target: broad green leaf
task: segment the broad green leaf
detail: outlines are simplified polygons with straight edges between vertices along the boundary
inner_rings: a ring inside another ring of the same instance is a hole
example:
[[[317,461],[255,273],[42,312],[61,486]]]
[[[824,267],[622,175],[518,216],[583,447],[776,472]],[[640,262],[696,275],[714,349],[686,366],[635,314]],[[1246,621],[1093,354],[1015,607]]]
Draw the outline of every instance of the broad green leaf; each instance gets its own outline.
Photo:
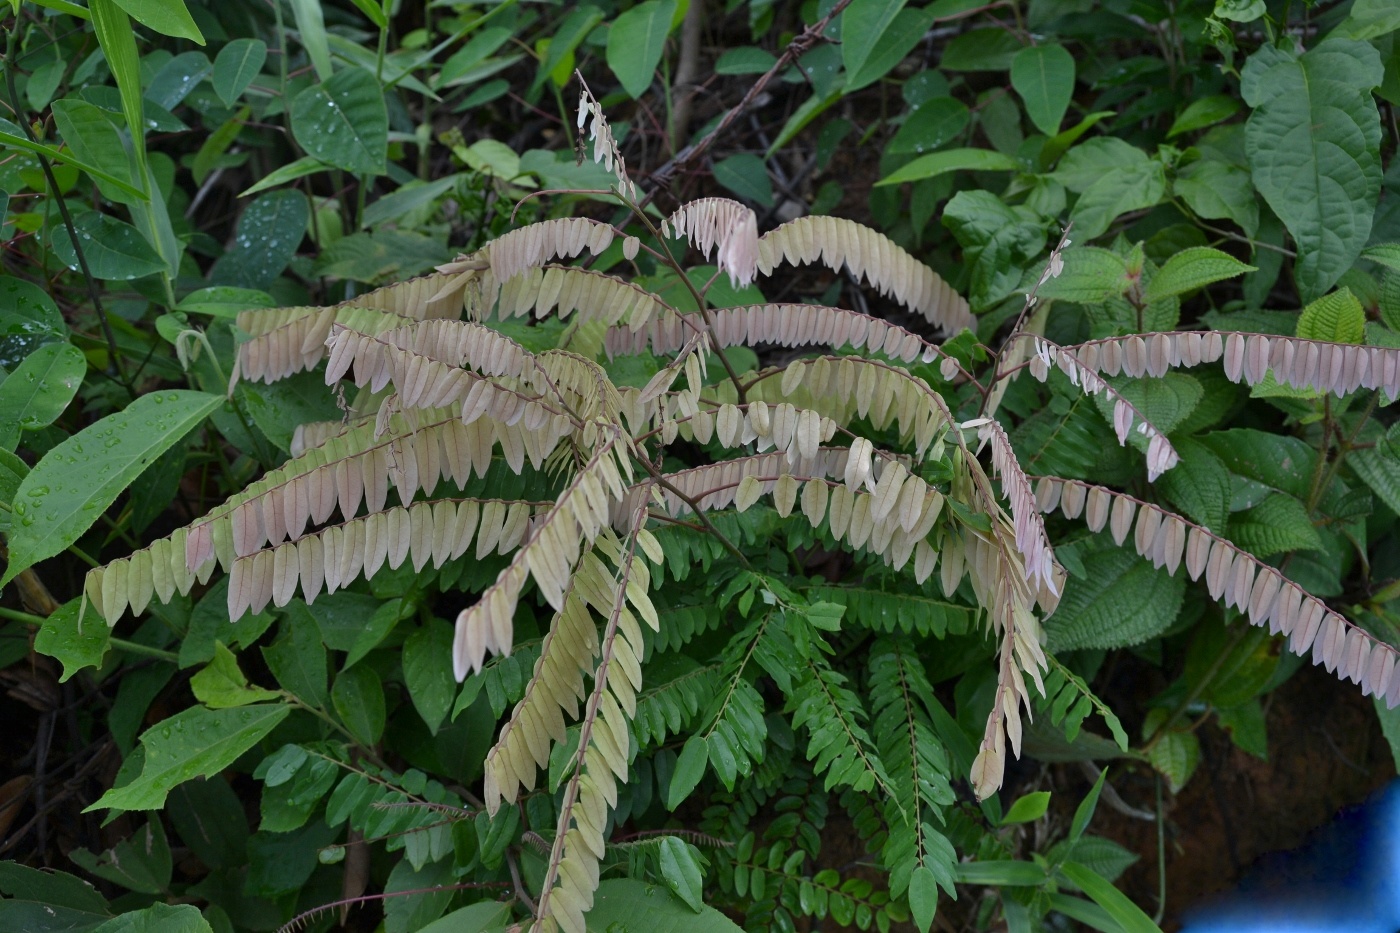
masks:
[[[842,63],[849,76],[857,75],[881,42],[889,42],[886,33],[901,10],[905,7],[907,0],[853,0],[841,16],[841,49]],[[847,90],[853,90],[862,85],[855,84],[848,77]]]
[[[909,115],[886,147],[886,153],[892,155],[920,155],[931,152],[955,138],[966,128],[970,118],[970,112],[964,104],[951,97],[944,96],[931,99],[912,106]]]
[[[940,71],[1003,71],[1010,68],[1015,55],[1024,48],[1021,42],[1010,30],[1000,28],[979,28],[960,34],[951,39],[944,48],[939,64]]]
[[[1384,266],[1392,270],[1400,271],[1400,243],[1384,243],[1368,247],[1362,251],[1361,257]]]
[[[1156,379],[1133,379],[1125,377],[1112,377],[1110,382],[1116,390],[1162,433],[1168,434],[1189,417],[1196,407],[1204,399],[1205,391],[1199,380],[1189,373],[1174,371]],[[1112,423],[1115,401],[1106,392],[1094,396],[1095,404],[1107,423]],[[1129,437],[1129,442],[1136,446],[1146,440],[1134,431]]]
[[[1065,584],[1064,595],[1055,614],[1045,622],[1049,650],[1057,654],[1082,648],[1118,648],[1138,644],[1163,632],[1174,622],[1183,602],[1185,583],[1181,576],[1174,577],[1154,567],[1131,551],[1110,545],[1087,554],[1083,560],[1087,577],[1072,576]]]
[[[954,196],[944,208],[943,221],[964,249],[965,259],[972,267],[969,299],[976,309],[987,308],[1011,295],[1020,285],[1022,268],[1041,252],[1045,244],[1046,232],[1041,218],[1023,207],[1008,206],[989,191],[963,191]]]
[[[66,872],[35,869],[12,861],[0,862],[0,894],[13,898],[22,897],[69,909],[102,915],[109,914],[107,900],[88,882]]]
[[[94,278],[112,281],[127,281],[158,273],[165,268],[165,263],[143,235],[133,226],[117,219],[94,211],[87,211],[74,218],[74,226],[88,269]],[[82,271],[74,243],[65,226],[55,228],[51,246],[55,254],[71,271]]]
[[[425,926],[419,933],[460,933],[465,930],[478,931],[478,933],[493,933],[498,930],[504,930],[511,918],[509,903],[487,900],[456,910]]]
[[[1209,284],[1254,271],[1256,267],[1248,265],[1221,251],[1207,247],[1192,247],[1172,256],[1148,282],[1144,298],[1149,303],[1192,292]]]
[[[399,895],[385,899],[384,933],[418,933],[423,927],[439,918],[452,900],[453,865],[451,859],[433,861],[416,868],[410,859],[402,859],[393,868],[385,885],[385,893]]]
[[[749,153],[739,153],[717,162],[713,167],[714,180],[739,197],[755,202],[765,207],[773,207],[773,190],[765,162],[756,155]]]
[[[452,627],[431,619],[428,624],[411,634],[404,643],[402,660],[405,682],[414,705],[430,731],[435,735],[451,708],[457,692],[451,664]]]
[[[212,82],[215,92],[226,106],[231,107],[260,73],[267,56],[267,46],[261,39],[241,38],[229,42],[219,52],[213,65]]]
[[[121,203],[131,203],[146,196],[141,189],[131,184],[128,171],[123,167],[123,177],[108,172],[100,166],[87,162],[68,149],[61,150],[44,144],[31,142],[17,125],[0,117],[0,146],[41,155],[61,165],[67,165],[85,172],[120,194],[120,197],[107,197]]]
[[[1077,235],[1086,239],[1097,238],[1109,229],[1114,220],[1125,213],[1155,206],[1165,194],[1166,182],[1164,166],[1154,159],[1143,159],[1130,168],[1111,168],[1085,189],[1071,211],[1070,217]]]
[[[663,887],[628,878],[605,880],[597,888],[592,909],[584,917],[587,933],[607,933],[618,930],[668,931],[672,933],[739,933],[741,928],[713,907],[704,906],[697,913]]]
[[[310,213],[305,195],[295,190],[279,190],[262,195],[252,202],[240,217],[232,246],[215,265],[210,277],[214,282],[252,289],[264,289],[270,286],[288,265],[304,237]]]
[[[379,741],[384,729],[386,712],[383,689],[378,676],[368,665],[358,665],[340,673],[336,678],[332,691],[332,702],[336,711],[351,733],[363,746],[372,747]]]
[[[1130,171],[1140,170],[1150,160],[1146,153],[1131,144],[1112,136],[1098,136],[1086,141],[1067,152],[1057,166],[1053,176],[1073,192],[1083,192],[1102,179],[1108,172],[1119,169]]]
[[[777,63],[777,58],[770,52],[753,46],[726,49],[715,63],[714,70],[716,74],[729,75],[761,74],[767,71]]]
[[[1400,29],[1400,7],[1391,0],[1356,0],[1347,18],[1330,34],[1328,38],[1342,38],[1366,41],[1378,38]]]
[[[704,879],[692,847],[683,840],[674,836],[666,836],[660,842],[659,861],[662,876],[670,890],[698,914],[704,909],[703,884]]]
[[[464,176],[459,174],[453,174],[427,182],[412,182],[380,198],[366,207],[361,222],[362,229],[367,229],[388,221],[396,220],[411,212],[421,210],[437,201],[442,195],[456,187]]]
[[[986,860],[975,862],[963,862],[956,864],[957,883],[980,885],[1028,887],[1040,886],[1046,882],[1045,868],[1028,861],[1004,860]]]
[[[1073,95],[1076,72],[1074,57],[1059,43],[1046,43],[1026,48],[1016,54],[1012,61],[1010,75],[1012,85],[1024,102],[1027,115],[1039,130],[1050,137],[1057,133]]]
[[[907,893],[912,917],[917,928],[923,933],[927,933],[936,914],[938,895],[938,882],[930,868],[922,864],[915,867],[911,875]]]
[[[1256,188],[1285,225],[1298,245],[1295,278],[1305,302],[1321,296],[1352,266],[1369,236],[1381,186],[1380,115],[1370,91],[1382,82],[1384,71],[1377,51],[1368,44],[1353,40],[1327,39],[1300,57],[1268,44],[1249,58],[1241,73],[1241,94],[1253,111],[1246,124],[1246,149]]]
[[[1077,247],[1066,251],[1063,257],[1063,269],[1059,275],[1042,283],[1037,293],[1039,297],[1088,304],[1096,304],[1124,295],[1133,284],[1128,272],[1126,260],[1113,251],[1096,247]]]
[[[1194,439],[1188,437],[1173,440],[1180,459],[1178,465],[1158,479],[1155,487],[1186,516],[1218,534],[1224,533],[1229,513],[1231,486],[1229,471],[1217,455]]]
[[[1248,428],[1214,431],[1198,439],[1221,458],[1231,472],[1301,499],[1308,497],[1317,453],[1299,438]]]
[[[933,22],[933,14],[926,9],[913,9],[905,8],[897,11],[856,68],[846,64],[845,89],[847,93],[865,87],[886,76],[919,44]],[[862,31],[858,25],[859,20],[846,16],[852,11],[849,7],[843,16],[842,51],[846,51],[848,42],[852,41],[852,30]],[[889,0],[869,0],[872,5],[885,6]]]
[[[663,52],[666,38],[670,30],[675,11],[675,0],[648,0],[620,14],[609,28],[606,49],[606,62],[630,97],[637,100],[648,90]]]
[[[65,682],[81,669],[101,667],[110,646],[110,627],[93,612],[88,612],[80,622],[83,598],[79,597],[66,603],[47,618],[36,635],[34,645],[36,650],[60,661],[63,667],[60,683]]]
[[[91,933],[214,933],[213,928],[196,907],[190,904],[171,905],[156,903],[142,909],[123,913],[98,927]]]
[[[320,0],[290,0],[298,35],[313,65],[318,81],[325,82],[332,77],[333,71],[324,19]]]
[[[1051,796],[1051,792],[1045,791],[1028,793],[1017,799],[1001,820],[1001,826],[1032,822],[1041,818],[1047,811]]]
[[[1174,121],[1167,135],[1168,140],[1180,134],[1204,128],[1224,121],[1242,109],[1242,105],[1237,98],[1229,95],[1213,95],[1192,101]]]
[[[557,68],[568,59],[578,46],[603,19],[605,14],[597,7],[585,4],[573,8],[563,19],[553,33],[539,71],[540,76],[552,75]]]
[[[51,424],[68,406],[76,394],[86,372],[86,357],[75,347],[65,342],[49,344],[34,351],[0,385],[0,448],[13,451],[22,430],[34,430]]]
[[[1015,171],[1021,168],[1020,163],[1010,157],[993,150],[970,148],[959,148],[923,155],[877,182],[877,186],[891,185],[931,178],[949,172],[962,170],[985,171]]]
[[[69,854],[73,861],[92,874],[139,893],[157,895],[168,892],[173,868],[171,851],[162,825],[159,820],[153,818],[134,834],[99,855],[83,849],[75,849]]]
[[[55,123],[64,142],[84,164],[93,166],[102,173],[93,175],[103,196],[117,203],[131,204],[143,197],[139,184],[133,177],[131,165],[117,128],[104,110],[86,101],[73,98],[65,98],[52,103],[52,110]],[[106,179],[118,181],[122,185],[116,185]]]
[[[1262,760],[1268,760],[1268,748],[1267,727],[1262,705],[1257,698],[1237,706],[1217,709],[1216,714],[1218,724],[1228,735],[1235,746]]]
[[[1251,238],[1259,231],[1259,206],[1249,172],[1240,167],[1218,159],[1203,158],[1180,167],[1173,183],[1173,190],[1197,216],[1207,219],[1227,219],[1235,223]]]
[[[116,4],[134,19],[161,34],[172,37],[189,39],[201,45],[205,42],[201,32],[191,16],[183,0],[115,0]]]
[[[258,640],[275,621],[270,613],[245,614],[237,620],[230,622],[227,609],[229,578],[225,575],[207,589],[190,613],[188,630],[179,647],[178,666],[182,669],[214,660],[216,643],[222,643],[233,649],[250,646]]]
[[[291,105],[292,134],[309,155],[329,164],[357,174],[377,175],[385,172],[388,138],[388,118],[383,91],[372,73],[359,68],[346,68],[319,84],[305,89],[294,98]]]
[[[68,327],[52,298],[42,289],[30,282],[9,276],[0,276],[0,364],[10,369],[18,366],[28,354],[44,344],[68,340]]]
[[[270,384],[248,383],[240,384],[239,391],[255,424],[282,450],[290,453],[292,439],[298,425],[310,422],[334,420],[340,416],[335,397],[325,383],[324,377],[314,372],[303,372]]]
[[[1367,449],[1354,449],[1347,456],[1346,463],[1395,514],[1400,515],[1400,459],[1392,442],[1382,441]]]
[[[1058,870],[1071,883],[1107,912],[1122,928],[1125,933],[1161,933],[1159,927],[1139,908],[1109,882],[1092,870],[1076,862],[1067,862]]]
[[[207,314],[215,317],[232,318],[244,310],[275,307],[277,301],[264,291],[226,286],[213,286],[200,289],[187,295],[177,303],[174,310],[190,314]]]
[[[157,193],[150,183],[147,166],[140,55],[137,49],[131,18],[115,0],[89,0],[93,30],[117,86],[122,113],[125,117],[131,146],[133,180],[144,194],[135,204],[145,204]],[[141,215],[134,210],[133,219],[151,235],[152,243],[156,242],[155,229],[149,222],[143,223]],[[161,0],[141,0],[141,2],[159,4]]]
[[[140,741],[146,755],[141,774],[129,784],[110,790],[83,812],[104,808],[131,810],[161,809],[171,788],[185,781],[221,772],[265,736],[291,712],[291,705],[276,704],[217,710],[196,706],[158,723],[143,734]]]
[[[280,696],[277,692],[251,686],[239,667],[236,656],[220,642],[216,642],[214,660],[191,678],[190,685],[196,699],[212,709],[233,708],[276,699]]]
[[[1258,557],[1262,558],[1287,551],[1320,549],[1324,545],[1302,502],[1290,495],[1274,493],[1254,507],[1231,516],[1227,534],[1231,541]]]
[[[281,627],[280,637],[270,645],[263,648],[262,653],[269,668],[281,687],[311,706],[324,709],[328,704],[326,650],[313,619],[304,604],[295,601],[288,605]]]
[[[1296,334],[1299,338],[1349,344],[1359,344],[1364,340],[1366,318],[1365,311],[1360,302],[1346,286],[1337,291],[1314,300],[1304,308],[1298,321]]]
[[[148,129],[161,129],[150,125],[157,118],[152,111],[153,104],[156,113],[161,113],[160,121],[166,123],[176,119],[168,112],[187,98],[190,92],[213,73],[214,66],[203,52],[189,51],[176,55],[167,61],[151,79],[144,92],[143,110],[146,114]],[[179,128],[184,129],[183,125],[176,122]]]
[[[224,402],[220,396],[184,390],[161,390],[137,398],[124,410],[107,416],[57,445],[40,460],[22,482],[14,503],[15,519],[9,534],[10,562],[0,586],[12,580],[20,571],[60,552],[78,539],[98,518],[125,488],[165,451],[179,441]]]

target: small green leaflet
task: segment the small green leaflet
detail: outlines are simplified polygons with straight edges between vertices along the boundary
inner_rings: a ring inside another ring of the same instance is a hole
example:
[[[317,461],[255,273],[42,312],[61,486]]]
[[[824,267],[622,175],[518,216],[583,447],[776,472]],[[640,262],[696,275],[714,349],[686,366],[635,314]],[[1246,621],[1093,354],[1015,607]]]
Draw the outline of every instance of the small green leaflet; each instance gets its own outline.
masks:
[[[382,174],[385,170],[388,139],[388,117],[382,89],[372,73],[358,68],[346,68],[319,84],[306,89],[296,96],[291,105],[292,134],[309,155],[329,164],[357,174]]]
[[[1020,164],[1010,157],[992,150],[969,148],[959,148],[923,155],[877,182],[877,186],[883,186],[935,177],[948,172],[963,170],[986,171],[1014,171],[1021,168]]]
[[[1056,43],[1047,43],[1026,48],[1016,54],[1012,61],[1010,74],[1012,85],[1025,103],[1027,115],[1040,131],[1052,136],[1058,132],[1073,95],[1076,73],[1074,58],[1064,47]]]
[[[146,468],[223,403],[223,396],[184,390],[164,390],[138,397],[125,410],[105,417],[51,449],[26,476],[14,498],[15,520],[9,533],[10,561],[0,585],[6,584],[25,568],[60,552],[76,541]]]
[[[1239,100],[1230,95],[1214,95],[1192,101],[1174,121],[1167,135],[1168,140],[1180,134],[1204,128],[1226,120],[1240,110],[1242,106]]]
[[[280,696],[277,692],[251,686],[239,667],[235,655],[220,642],[216,642],[214,660],[191,678],[190,685],[196,699],[212,709],[233,708],[276,699]]]
[[[213,65],[212,81],[215,91],[225,106],[231,107],[261,71],[267,57],[267,46],[262,40],[243,38],[231,41],[220,50]]]
[[[0,386],[0,448],[9,451],[17,444],[22,430],[35,430],[51,424],[66,408],[77,392],[86,371],[86,360],[81,351],[66,342],[46,345],[28,355]]]
[[[773,190],[764,161],[756,155],[749,153],[739,153],[724,159],[714,165],[713,174],[715,180],[740,198],[750,200],[764,207],[773,207]]]
[[[205,45],[205,40],[190,14],[183,0],[115,0],[116,4],[134,19],[162,35],[193,40],[200,45]]]
[[[1001,821],[1002,826],[1031,822],[1040,819],[1047,811],[1051,796],[1051,792],[1045,791],[1028,793],[1016,800]]]
[[[140,775],[128,785],[110,790],[84,812],[105,808],[128,810],[161,809],[170,790],[183,782],[222,771],[265,736],[291,712],[291,705],[277,704],[218,710],[195,706],[157,724],[146,731],[140,739],[145,755],[144,767]]]
[[[662,875],[671,891],[697,913],[704,909],[703,888],[704,878],[692,847],[683,840],[674,836],[668,836],[661,839],[659,859]]]
[[[608,31],[606,61],[632,99],[640,98],[648,90],[664,49],[665,40],[670,30],[676,7],[675,0],[648,0],[619,15]]]

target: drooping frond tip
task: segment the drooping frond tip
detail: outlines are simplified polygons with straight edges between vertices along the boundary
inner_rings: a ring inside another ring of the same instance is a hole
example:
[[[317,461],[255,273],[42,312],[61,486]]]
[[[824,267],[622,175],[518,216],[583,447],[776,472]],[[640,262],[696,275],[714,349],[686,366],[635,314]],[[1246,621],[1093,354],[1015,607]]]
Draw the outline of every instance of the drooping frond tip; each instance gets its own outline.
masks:
[[[603,164],[606,170],[613,174],[617,180],[619,193],[632,200],[637,200],[637,190],[626,170],[625,163],[600,105],[594,97],[581,75],[575,72],[575,76],[580,85],[580,97],[576,128],[582,133],[587,123],[589,136],[594,144],[594,162]]]
[[[716,263],[720,271],[726,273],[735,288],[745,287],[752,283],[758,271],[759,253],[756,214],[744,204],[725,198],[705,198],[686,203],[662,223],[662,232],[669,236],[687,238],[708,260],[712,252],[716,252]]]

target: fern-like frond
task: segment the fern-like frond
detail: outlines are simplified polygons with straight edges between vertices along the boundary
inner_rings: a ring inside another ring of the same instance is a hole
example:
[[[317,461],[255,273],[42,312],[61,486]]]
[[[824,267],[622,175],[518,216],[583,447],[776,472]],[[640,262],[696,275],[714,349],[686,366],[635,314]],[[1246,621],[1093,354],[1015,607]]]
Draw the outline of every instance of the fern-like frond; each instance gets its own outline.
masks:
[[[1267,626],[1272,633],[1289,636],[1289,649],[1302,656],[1311,649],[1312,661],[1341,677],[1360,684],[1365,694],[1383,697],[1390,708],[1400,702],[1400,677],[1394,677],[1398,650],[1366,632],[1267,564],[1210,530],[1153,504],[1094,484],[1046,477],[1037,480],[1037,498],[1042,511],[1060,510],[1067,518],[1082,518],[1092,531],[1100,531],[1107,525],[1119,545],[1133,532],[1133,547],[1141,556],[1172,573],[1183,565],[1192,581],[1204,577],[1210,597],[1242,611],[1253,625]]]
[[[806,592],[810,599],[833,602],[846,607],[844,623],[858,625],[876,632],[914,634],[938,638],[967,633],[973,624],[974,611],[966,606],[914,592],[883,591],[860,586],[823,586],[810,587]]]
[[[807,728],[809,735],[807,756],[812,763],[814,773],[824,777],[825,789],[846,785],[858,791],[876,791],[884,797],[891,797],[890,779],[863,722],[865,711],[858,698],[846,685],[846,678],[817,658],[807,657],[794,681],[794,689],[790,697],[794,728]]]
[[[1179,456],[1167,437],[1120,393],[1080,359],[1073,348],[1063,348],[1041,338],[1035,338],[1035,355],[1030,359],[1029,370],[1039,381],[1045,381],[1051,365],[1058,366],[1074,384],[1090,395],[1104,393],[1113,399],[1113,424],[1120,445],[1125,444],[1135,423],[1139,432],[1148,439],[1147,458],[1149,482],[1154,482],[1164,472],[1179,463]]]
[[[555,312],[562,320],[577,312],[580,322],[602,321],[611,327],[625,321],[628,332],[640,330],[660,314],[669,317],[676,313],[660,297],[641,287],[601,272],[569,266],[548,265],[519,274],[501,285],[496,311],[501,319],[532,314],[539,319]],[[658,354],[673,351],[681,346],[679,342],[667,350],[654,350]]]
[[[661,229],[663,235],[687,239],[708,260],[712,252],[717,252],[716,263],[720,271],[726,273],[735,288],[745,287],[753,282],[759,267],[759,252],[756,216],[751,208],[731,199],[714,197],[694,200],[683,205],[663,222]]]
[[[1228,379],[1253,386],[1264,380],[1270,371],[1281,385],[1344,396],[1361,388],[1381,390],[1393,398],[1400,394],[1400,349],[1335,343],[1285,336],[1225,331],[1148,333],[1103,339],[1061,349],[1073,354],[1085,369],[1107,375],[1160,376],[1173,367],[1192,367],[1221,360]]]
[[[591,218],[571,217],[542,221],[513,230],[488,243],[482,251],[488,263],[491,274],[497,283],[505,283],[514,277],[559,257],[570,258],[578,256],[585,248],[595,255],[602,253],[612,243],[615,234],[612,225]]]
[[[905,639],[881,638],[870,649],[868,692],[871,700],[872,722],[882,760],[888,772],[892,796],[884,805],[888,836],[880,854],[890,873],[891,894],[898,897],[906,891],[915,868],[926,867],[950,895],[954,896],[954,869],[958,857],[949,840],[935,826],[943,824],[943,809],[955,802],[949,779],[949,757],[935,734],[927,709],[933,704],[933,692],[917,654]]]
[[[384,287],[327,308],[306,307],[255,309],[239,312],[236,325],[253,337],[238,347],[233,379],[246,378],[270,383],[317,365],[325,357],[325,344],[335,322],[365,333],[377,333],[433,318],[459,318],[463,310],[463,292],[467,279],[449,288],[453,276],[435,273]],[[469,278],[478,274],[474,271],[465,274]]]
[[[1046,693],[1042,701],[1037,701],[1037,706],[1049,713],[1052,724],[1063,728],[1067,740],[1073,743],[1079,734],[1084,720],[1093,712],[1099,712],[1121,751],[1127,752],[1130,743],[1126,732],[1112,709],[1095,695],[1083,678],[1075,674],[1052,655],[1046,654],[1049,667],[1044,679]]]
[[[660,745],[670,735],[678,734],[697,718],[702,708],[717,691],[719,664],[702,665],[685,655],[677,654],[671,667],[673,671],[679,668],[673,677],[657,685],[649,687],[637,697],[637,711],[630,725],[639,749]],[[668,628],[673,626],[672,610],[665,610]]]
[[[577,119],[577,127],[581,134],[586,126],[589,137],[594,143],[594,162],[603,164],[606,170],[613,174],[617,181],[617,191],[625,197],[635,201],[637,197],[637,191],[626,169],[625,163],[601,107],[580,75],[576,71],[575,76],[580,84],[580,98]]]
[[[990,444],[992,465],[995,473],[1000,479],[1003,491],[1011,506],[1017,548],[1023,560],[1028,581],[1038,589],[1043,589],[1057,595],[1059,591],[1057,577],[1063,577],[1063,570],[1057,565],[1039,512],[1031,485],[1019,463],[1004,430],[998,422],[991,420],[979,428],[979,437]]]
[[[906,307],[951,333],[976,324],[967,301],[937,274],[881,233],[853,221],[831,216],[808,215],[789,222],[763,235],[758,243],[758,271],[766,276],[781,263],[808,264],[820,261],[837,273],[846,265],[858,279],[863,277],[883,295],[890,295]]]

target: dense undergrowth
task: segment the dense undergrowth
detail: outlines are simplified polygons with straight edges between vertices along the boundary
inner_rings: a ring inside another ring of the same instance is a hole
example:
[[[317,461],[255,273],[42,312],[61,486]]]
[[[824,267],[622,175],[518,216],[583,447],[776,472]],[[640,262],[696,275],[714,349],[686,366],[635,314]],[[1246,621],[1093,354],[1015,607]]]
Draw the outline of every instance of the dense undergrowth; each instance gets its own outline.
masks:
[[[1100,796],[1169,830],[1170,799],[1193,779],[1207,732],[1259,757],[1280,753],[1268,701],[1308,658],[1374,697],[1385,733],[1400,743],[1396,516],[1400,511],[1400,161],[1400,14],[1387,2],[1076,0],[519,4],[40,2],[8,10],[0,126],[0,527],[6,555],[0,650],[13,733],[0,819],[0,927],[33,930],[457,929],[679,927],[1155,930],[1175,909],[1164,886],[1136,904],[1113,885],[1141,855],[1092,830]],[[1152,694],[1107,689],[1123,664],[1151,672]],[[1112,787],[1119,775],[1150,776],[1157,792],[1126,804]]]

